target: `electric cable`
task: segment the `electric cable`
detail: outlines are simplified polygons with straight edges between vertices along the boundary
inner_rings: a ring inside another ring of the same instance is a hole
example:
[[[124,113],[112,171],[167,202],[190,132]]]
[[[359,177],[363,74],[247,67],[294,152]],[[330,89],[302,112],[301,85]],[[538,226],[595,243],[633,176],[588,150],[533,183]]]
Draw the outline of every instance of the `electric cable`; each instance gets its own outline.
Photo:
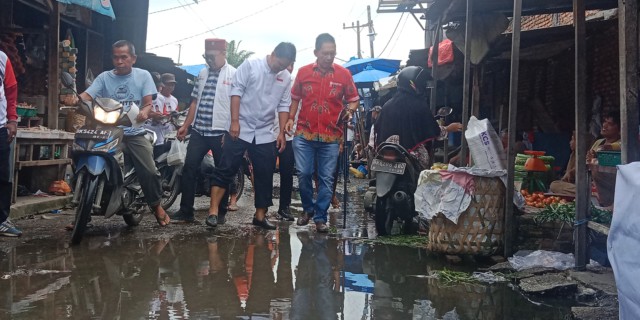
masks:
[[[181,42],[185,40],[191,39],[213,31],[217,30],[236,23],[256,15],[259,14],[285,2],[287,0],[282,0],[278,2],[248,15],[219,26],[190,36],[179,39],[163,44],[149,48],[148,50],[151,50]]]
[[[163,9],[158,10],[151,12],[148,13],[148,15],[164,12],[181,8],[194,5],[207,1],[208,0],[200,0],[196,3],[189,3],[182,5],[174,7]]]
[[[395,27],[393,32],[388,41],[381,52],[378,56],[379,57],[383,56],[382,55],[386,50],[397,30],[403,17],[404,17],[405,12],[402,12],[402,14],[397,23]]]

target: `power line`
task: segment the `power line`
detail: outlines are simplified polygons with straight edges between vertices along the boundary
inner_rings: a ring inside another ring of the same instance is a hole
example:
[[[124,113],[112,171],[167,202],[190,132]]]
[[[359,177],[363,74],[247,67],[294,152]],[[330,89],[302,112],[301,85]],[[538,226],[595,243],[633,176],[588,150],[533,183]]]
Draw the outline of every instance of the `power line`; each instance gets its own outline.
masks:
[[[189,11],[193,12],[198,19],[205,27],[205,28],[209,29],[209,27],[206,22],[202,19],[198,13],[189,6],[185,6],[183,7],[188,13]],[[182,4],[182,2],[181,0],[177,0],[178,2],[178,3]],[[212,32],[210,32],[212,36],[214,36],[216,35]],[[189,10],[187,10],[187,7],[188,7]]]
[[[285,2],[287,0],[281,0],[281,1],[248,15],[219,26],[205,31],[197,34],[169,42],[164,44],[149,48],[148,50],[152,50],[158,48],[166,46],[197,37],[202,35],[225,27],[241,21],[261,13],[266,11],[272,8]]]
[[[163,9],[158,10],[151,12],[148,13],[149,15],[163,12],[177,9],[182,8],[189,6],[195,5],[204,2],[208,0],[200,0],[196,3],[186,3],[186,4],[174,7]]]
[[[397,23],[392,34],[389,39],[384,48],[378,56],[378,57],[382,56],[382,55],[386,50],[397,30],[403,17],[404,17],[405,12],[402,12],[402,14]]]
[[[407,21],[409,17],[409,15],[407,15],[403,23],[399,33],[398,32],[398,36],[395,39],[393,44],[390,50],[390,52],[393,51],[399,39],[402,34]]]

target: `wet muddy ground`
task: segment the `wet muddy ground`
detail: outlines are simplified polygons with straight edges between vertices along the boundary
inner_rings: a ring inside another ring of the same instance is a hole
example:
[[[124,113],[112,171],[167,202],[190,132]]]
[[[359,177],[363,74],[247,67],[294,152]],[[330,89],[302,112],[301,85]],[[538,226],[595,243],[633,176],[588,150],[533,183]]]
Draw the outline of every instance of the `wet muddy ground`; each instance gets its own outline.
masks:
[[[473,271],[475,266],[453,266],[422,249],[380,244],[365,239],[375,239],[375,231],[369,215],[363,212],[359,193],[367,181],[352,179],[346,229],[342,227],[342,211],[334,211],[337,227],[331,235],[316,234],[312,227],[299,227],[289,222],[278,222],[278,230],[268,232],[251,227],[252,200],[249,189],[239,203],[241,210],[228,215],[228,223],[213,230],[201,224],[173,224],[165,228],[158,227],[151,215],[146,217],[139,227],[128,228],[119,216],[108,219],[94,217],[81,245],[70,246],[70,233],[63,227],[73,220],[73,211],[40,216],[15,222],[26,233],[20,239],[1,239],[0,248],[0,319],[326,319],[565,319],[573,302],[524,296],[509,283],[495,284],[477,283],[449,284],[428,276],[431,271],[447,269]],[[196,198],[197,219],[204,221],[209,198]]]

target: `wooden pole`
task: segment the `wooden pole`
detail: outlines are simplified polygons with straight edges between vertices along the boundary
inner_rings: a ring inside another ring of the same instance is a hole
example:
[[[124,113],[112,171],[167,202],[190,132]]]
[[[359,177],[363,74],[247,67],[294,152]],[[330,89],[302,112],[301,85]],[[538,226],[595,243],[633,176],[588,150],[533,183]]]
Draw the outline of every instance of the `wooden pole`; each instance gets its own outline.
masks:
[[[59,96],[59,54],[58,49],[59,45],[60,23],[60,4],[54,0],[52,9],[49,16],[48,54],[48,96],[47,127],[50,129],[58,129],[58,118],[59,110],[58,106]]]
[[[505,217],[504,221],[505,225],[504,240],[504,256],[507,257],[511,255],[513,250],[513,227],[514,207],[513,202],[514,190],[515,148],[516,127],[518,104],[518,93],[519,71],[521,23],[522,0],[514,0],[513,17],[513,28],[512,37],[511,60],[510,83],[508,128],[509,136],[507,163],[507,182],[505,198]]]
[[[361,48],[361,42],[360,29],[361,29],[359,21],[359,19],[356,24],[357,42],[357,50],[358,50],[357,54],[358,58],[362,59]]]
[[[590,191],[586,163],[585,161],[587,148],[586,141],[583,137],[587,130],[587,118],[588,110],[586,100],[586,48],[585,7],[584,0],[573,0],[573,16],[575,32],[575,113],[576,135],[576,215],[574,232],[576,232],[575,239],[575,268],[578,270],[584,270],[588,261],[587,252],[587,221],[590,202]]]
[[[620,110],[621,128],[622,156],[622,163],[624,164],[640,160],[640,150],[638,141],[639,129],[638,131],[639,123],[638,97],[640,85],[638,74],[639,66],[638,62],[640,58],[639,49],[639,40],[638,1],[619,0],[618,20],[619,24],[619,64],[620,86]]]
[[[436,28],[431,57],[432,65],[432,70],[433,85],[431,89],[430,103],[431,113],[435,114],[436,110],[437,100],[437,95],[438,83],[436,75],[437,75],[439,54],[440,33],[441,23],[441,19],[438,19],[438,25]]]
[[[471,68],[470,64],[471,46],[471,35],[473,15],[472,17],[473,9],[473,0],[467,0],[466,7],[465,43],[464,62],[463,96],[462,107],[462,116],[463,128],[466,129],[469,121],[470,97],[470,86]],[[461,139],[462,143],[460,153],[460,162],[462,166],[466,166],[468,162],[467,157],[468,152],[466,139],[463,132]]]

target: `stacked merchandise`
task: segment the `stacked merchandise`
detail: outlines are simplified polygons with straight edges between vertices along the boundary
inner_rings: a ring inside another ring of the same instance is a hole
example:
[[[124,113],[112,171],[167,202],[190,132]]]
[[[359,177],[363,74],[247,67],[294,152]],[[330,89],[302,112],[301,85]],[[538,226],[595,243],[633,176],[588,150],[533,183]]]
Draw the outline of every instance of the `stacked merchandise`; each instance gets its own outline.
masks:
[[[73,78],[75,80],[77,72],[76,66],[77,56],[77,48],[71,47],[71,41],[65,40],[59,43],[59,64],[60,72],[66,72],[70,74]],[[64,102],[67,97],[74,94],[73,90],[65,87],[61,85],[59,99],[60,102]],[[75,90],[75,84],[74,87]]]
[[[550,182],[554,179],[554,171],[552,170],[555,159],[553,156],[538,156],[539,159],[543,161],[547,170],[546,172],[531,172],[535,177],[542,181],[548,186]],[[525,164],[528,159],[532,157],[531,155],[521,154],[517,154],[515,160],[514,180],[521,182],[527,177],[528,173],[525,169]]]
[[[20,57],[20,53],[16,44],[18,38],[23,36],[19,33],[12,32],[10,33],[4,33],[0,35],[0,50],[4,52],[8,56],[11,61],[16,76],[22,75],[26,72],[25,68]]]
[[[59,97],[59,101],[62,102],[66,101],[68,97],[74,95],[77,71],[76,65],[78,49],[73,47],[73,40],[66,39],[60,42],[59,47],[59,64],[60,72],[66,72],[70,74],[74,80],[74,86],[73,90],[65,87],[61,84]],[[85,124],[85,118],[84,116],[72,111],[67,111],[67,120],[66,131],[74,132]]]

